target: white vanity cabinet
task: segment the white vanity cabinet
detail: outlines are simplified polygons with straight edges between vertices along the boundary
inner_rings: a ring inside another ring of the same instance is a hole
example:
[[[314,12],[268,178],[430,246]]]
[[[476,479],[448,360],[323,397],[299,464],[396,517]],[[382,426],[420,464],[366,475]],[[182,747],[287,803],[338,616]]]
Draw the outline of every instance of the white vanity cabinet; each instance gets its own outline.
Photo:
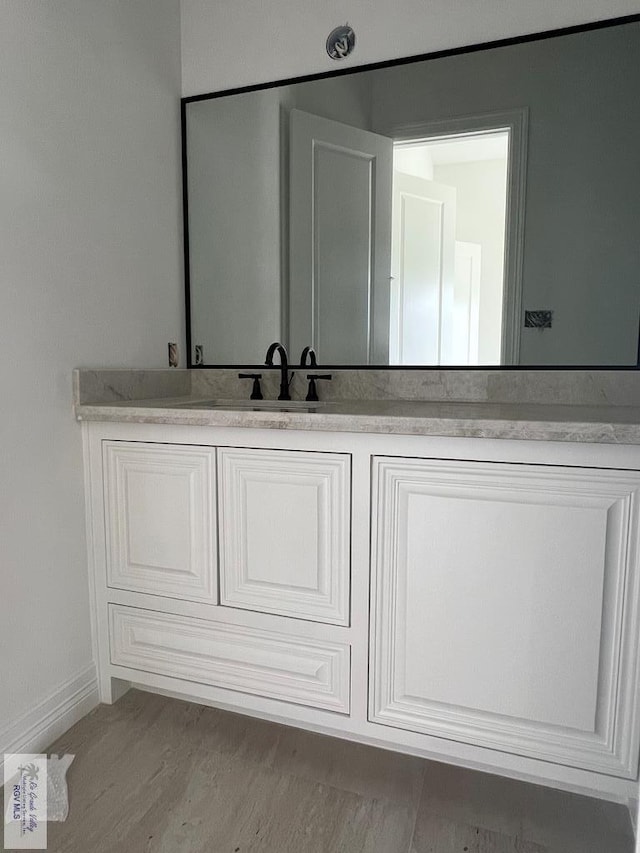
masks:
[[[321,624],[349,624],[351,475],[350,455],[269,448],[223,447],[198,443],[102,439],[92,443],[92,528],[96,574],[94,578],[104,667],[103,698],[112,699],[111,677],[138,671],[152,677],[174,679],[347,714],[350,706],[350,645]]]
[[[640,486],[639,473],[567,467],[375,457],[374,462],[373,598],[371,719],[383,724],[606,773],[635,776],[638,761],[626,738],[634,711],[635,691],[626,668],[636,642],[624,617],[635,605],[629,598],[638,565],[637,509]]]
[[[624,801],[637,789],[640,720],[638,702],[640,449],[610,445],[161,424],[92,422],[84,425],[94,632],[101,698],[112,702],[129,683],[300,727],[419,755]]]

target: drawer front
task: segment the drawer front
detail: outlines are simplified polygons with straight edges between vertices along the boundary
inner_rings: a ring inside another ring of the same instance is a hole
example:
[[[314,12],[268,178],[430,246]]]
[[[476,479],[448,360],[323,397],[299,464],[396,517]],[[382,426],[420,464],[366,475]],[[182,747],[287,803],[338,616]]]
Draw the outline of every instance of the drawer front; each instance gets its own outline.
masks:
[[[103,443],[103,465],[105,489],[106,549],[108,583],[110,587],[217,604],[215,505],[215,449],[203,447],[107,441]]]
[[[296,451],[220,448],[219,453],[219,515],[221,604],[234,607],[341,625],[349,625],[351,457],[347,454]]]
[[[348,714],[350,702],[350,647],[345,644],[327,642],[276,632],[153,612],[117,605],[109,605],[111,664],[285,701]]]

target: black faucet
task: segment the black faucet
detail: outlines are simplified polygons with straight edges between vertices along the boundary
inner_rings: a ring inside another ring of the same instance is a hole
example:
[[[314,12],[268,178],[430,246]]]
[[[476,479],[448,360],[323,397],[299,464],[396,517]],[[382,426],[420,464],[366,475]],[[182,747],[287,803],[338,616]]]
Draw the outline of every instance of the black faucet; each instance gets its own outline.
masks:
[[[301,354],[300,361],[300,366],[303,367],[309,366],[312,367],[317,367],[317,359],[315,351],[311,346],[306,346],[303,350]]]
[[[287,353],[285,348],[280,342],[274,342],[269,347],[267,351],[265,364],[268,366],[274,366],[273,357],[276,351],[280,354],[280,363],[279,367],[281,372],[280,393],[277,399],[287,401],[291,400],[289,392],[289,387],[293,374],[289,377],[288,360]]]

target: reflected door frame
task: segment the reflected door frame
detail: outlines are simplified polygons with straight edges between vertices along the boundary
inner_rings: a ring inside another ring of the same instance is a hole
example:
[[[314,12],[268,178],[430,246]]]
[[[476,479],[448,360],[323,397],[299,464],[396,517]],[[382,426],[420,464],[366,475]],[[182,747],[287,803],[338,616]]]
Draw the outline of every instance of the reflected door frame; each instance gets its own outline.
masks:
[[[439,119],[404,125],[384,126],[375,130],[393,138],[394,142],[442,137],[501,130],[509,132],[509,141],[507,175],[507,194],[505,224],[505,246],[501,349],[501,365],[518,365],[520,361],[520,343],[523,320],[522,297],[522,279],[524,243],[526,179],[528,128],[528,108],[519,108],[511,110]]]

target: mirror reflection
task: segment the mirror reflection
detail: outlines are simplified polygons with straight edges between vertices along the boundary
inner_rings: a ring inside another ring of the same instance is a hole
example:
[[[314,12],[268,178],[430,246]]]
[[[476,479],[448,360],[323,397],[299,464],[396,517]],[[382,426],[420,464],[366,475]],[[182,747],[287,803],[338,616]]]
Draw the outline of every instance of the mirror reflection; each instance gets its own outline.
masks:
[[[640,305],[640,119],[636,91],[640,70],[640,23],[627,23],[558,37],[234,94],[186,102],[191,362],[218,365],[263,363],[268,345],[277,339],[287,344],[292,362],[310,344],[324,365],[490,365],[628,366],[637,364]]]

